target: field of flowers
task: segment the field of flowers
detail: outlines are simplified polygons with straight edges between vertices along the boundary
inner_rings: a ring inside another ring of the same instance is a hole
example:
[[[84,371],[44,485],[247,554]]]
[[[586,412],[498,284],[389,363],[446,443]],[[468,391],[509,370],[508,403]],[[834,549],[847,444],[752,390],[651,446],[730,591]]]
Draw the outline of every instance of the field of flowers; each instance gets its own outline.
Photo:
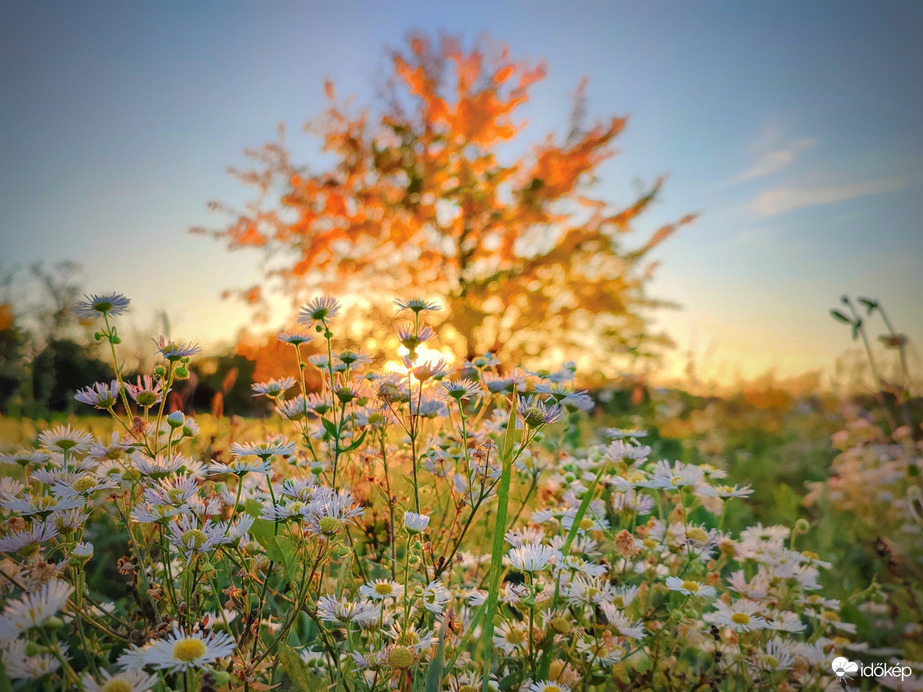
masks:
[[[349,317],[334,297],[317,298],[300,310],[301,330],[278,335],[290,348],[291,377],[254,384],[254,394],[269,398],[277,414],[272,420],[195,419],[166,409],[167,392],[186,377],[198,347],[159,338],[160,365],[134,382],[123,379],[117,322],[129,299],[116,295],[91,296],[77,306],[82,318],[98,320],[97,340],[112,360],[116,380],[89,384],[75,399],[110,415],[50,425],[2,421],[3,472],[0,482],[0,606],[1,688],[125,692],[181,690],[362,690],[567,692],[571,690],[730,690],[920,689],[923,658],[921,448],[911,425],[890,425],[872,408],[781,410],[771,421],[754,410],[658,401],[648,415],[621,416],[575,388],[573,367],[539,373],[511,367],[488,354],[456,366],[424,356],[422,346],[436,337],[425,318],[439,306],[423,299],[396,302],[403,321],[395,327],[406,354],[381,372],[370,367],[376,355],[342,348],[337,337]],[[873,678],[859,677],[846,663],[857,660],[891,665]],[[305,358],[302,345],[322,343],[324,353]],[[324,382],[320,392],[306,386],[311,371]]]

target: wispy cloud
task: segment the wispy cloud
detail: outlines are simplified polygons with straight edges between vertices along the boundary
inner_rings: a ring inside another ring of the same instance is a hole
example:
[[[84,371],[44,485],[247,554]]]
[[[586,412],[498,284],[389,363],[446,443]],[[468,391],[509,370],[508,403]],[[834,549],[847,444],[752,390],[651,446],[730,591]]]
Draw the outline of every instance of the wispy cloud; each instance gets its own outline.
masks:
[[[788,141],[784,141],[777,127],[770,127],[759,136],[750,147],[751,156],[754,160],[750,167],[732,176],[724,182],[724,186],[731,186],[772,175],[783,170],[792,164],[801,153],[815,146],[818,141],[814,138],[801,138]]]
[[[759,216],[766,217],[801,208],[827,204],[904,189],[912,184],[910,180],[895,176],[843,184],[806,188],[781,187],[764,191],[753,200],[750,205],[751,210]]]

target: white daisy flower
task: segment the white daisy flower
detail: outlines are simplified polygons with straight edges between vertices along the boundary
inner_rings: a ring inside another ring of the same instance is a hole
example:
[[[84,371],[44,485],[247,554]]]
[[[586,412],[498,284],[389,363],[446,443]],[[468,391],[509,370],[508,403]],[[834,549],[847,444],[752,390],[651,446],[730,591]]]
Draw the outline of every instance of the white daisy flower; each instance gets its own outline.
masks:
[[[318,600],[317,609],[321,619],[325,621],[346,625],[351,622],[373,621],[377,619],[379,608],[369,600],[364,599],[354,602],[344,598],[336,599],[329,596],[323,596]]]
[[[72,429],[70,425],[64,426],[59,425],[49,430],[46,430],[39,434],[38,439],[39,446],[46,451],[59,453],[66,452],[79,453],[89,451],[94,439],[92,435],[83,431]]]
[[[451,594],[446,587],[436,581],[431,581],[424,590],[422,598],[424,607],[428,610],[438,615],[442,613],[444,606],[451,598]]]
[[[552,681],[539,681],[531,684],[529,688],[529,692],[570,692],[570,687],[563,683]]]
[[[74,311],[79,319],[84,320],[94,319],[100,316],[116,316],[124,313],[130,304],[130,299],[120,293],[98,294],[84,295],[84,299],[79,301],[75,304]]]
[[[550,547],[545,545],[532,543],[529,543],[510,549],[505,558],[505,561],[517,570],[525,572],[535,572],[540,571],[546,567],[551,559],[554,555],[554,550]]]
[[[148,666],[173,672],[184,672],[188,670],[207,667],[218,660],[232,655],[235,649],[234,639],[225,632],[203,631],[187,634],[177,627],[164,638],[150,643],[140,648],[134,647],[119,659],[119,664],[125,667],[135,668]]]
[[[716,589],[712,586],[706,585],[694,580],[684,580],[675,576],[671,576],[666,579],[666,584],[669,589],[673,591],[677,591],[685,595],[703,597],[714,597],[716,594]]]
[[[29,656],[26,652],[27,641],[20,639],[15,639],[4,645],[2,655],[5,672],[10,679],[16,679],[37,680],[58,670],[60,666],[60,661],[53,653],[45,653]],[[67,644],[59,643],[55,645],[61,658],[66,660],[68,649]]]
[[[723,625],[739,632],[745,632],[767,628],[765,619],[757,615],[761,608],[760,604],[746,599],[740,599],[728,605],[719,600],[715,602],[716,611],[706,614],[702,617],[706,622]]]
[[[9,603],[0,616],[0,641],[9,641],[15,638],[21,633],[33,628],[40,627],[62,610],[73,590],[72,585],[60,580],[54,579],[41,585],[37,590],[27,594],[17,601]]]
[[[50,521],[38,521],[32,523],[29,527],[22,530],[12,532],[0,538],[0,552],[7,553],[13,553],[30,546],[36,546],[50,539],[58,534],[58,528]]]
[[[403,520],[406,530],[411,534],[419,534],[426,530],[430,521],[430,516],[409,511],[405,511]]]
[[[260,382],[252,384],[251,387],[256,395],[262,395],[274,398],[280,397],[289,389],[295,385],[295,379],[291,377],[286,377],[278,379],[273,378],[266,382]]]
[[[384,579],[379,579],[361,586],[359,590],[360,595],[364,596],[372,600],[382,600],[390,598],[397,599],[403,595],[403,586],[399,583],[395,581]]]
[[[118,402],[118,398],[121,391],[121,383],[117,380],[112,380],[110,383],[100,382],[80,390],[74,396],[75,400],[95,407],[102,410],[110,409]]]
[[[298,323],[309,326],[313,326],[318,323],[326,325],[327,322],[337,316],[341,308],[339,301],[335,298],[330,296],[322,296],[313,299],[305,306],[301,308],[297,319]]]
[[[102,679],[98,681],[89,674],[85,674],[82,681],[85,692],[149,692],[159,681],[157,675],[149,675],[138,669],[128,669],[113,675],[106,670],[101,671]]]

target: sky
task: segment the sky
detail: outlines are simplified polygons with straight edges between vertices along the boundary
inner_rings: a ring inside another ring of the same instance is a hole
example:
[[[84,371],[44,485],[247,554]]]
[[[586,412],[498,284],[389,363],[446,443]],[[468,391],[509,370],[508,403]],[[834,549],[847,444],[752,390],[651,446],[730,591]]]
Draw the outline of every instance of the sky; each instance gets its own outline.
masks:
[[[919,343],[923,336],[919,297],[923,294],[923,175],[922,4],[917,2],[781,1],[770,3],[712,2],[326,2],[36,2],[0,0],[0,265],[7,269],[70,258],[83,264],[88,292],[120,291],[133,298],[134,320],[152,320],[159,309],[168,312],[174,337],[209,344],[229,341],[252,317],[241,304],[221,300],[222,291],[253,285],[260,277],[259,254],[229,251],[213,239],[188,233],[193,225],[220,227],[222,219],[207,210],[209,199],[238,205],[252,196],[226,170],[244,163],[242,150],[272,140],[285,122],[296,161],[318,162],[318,143],[299,128],[324,107],[324,79],[360,104],[373,102],[376,82],[387,71],[387,48],[399,45],[411,30],[460,34],[468,44],[485,33],[510,46],[513,57],[546,61],[548,74],[524,109],[527,139],[566,129],[573,89],[586,76],[589,117],[628,116],[628,126],[617,141],[618,155],[604,164],[595,194],[627,203],[638,183],[669,175],[661,199],[637,224],[638,238],[692,211],[700,218],[658,248],[650,294],[681,306],[653,317],[678,345],[663,374],[678,373],[690,353],[702,378],[726,382],[772,370],[781,378],[812,370],[829,370],[851,343],[847,328],[827,316],[843,293],[880,298],[898,327]],[[281,327],[284,315],[278,309],[271,319]]]

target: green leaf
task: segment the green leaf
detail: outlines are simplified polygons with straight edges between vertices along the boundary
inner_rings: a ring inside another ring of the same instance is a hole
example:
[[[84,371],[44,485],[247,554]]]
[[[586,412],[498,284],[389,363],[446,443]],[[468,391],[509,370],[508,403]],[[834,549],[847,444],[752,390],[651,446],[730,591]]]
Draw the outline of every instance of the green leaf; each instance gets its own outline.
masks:
[[[338,431],[337,427],[333,422],[326,419],[327,418],[322,418],[321,421],[326,431],[334,438],[338,437]]]
[[[840,310],[831,309],[830,313],[833,318],[841,322],[848,324],[852,324],[852,320],[850,319],[844,314]]]
[[[502,471],[498,486],[498,500],[490,568],[488,597],[486,603],[486,620],[484,624],[485,629],[483,637],[485,645],[483,682],[482,686],[483,692],[489,692],[490,662],[493,657],[493,645],[494,617],[497,609],[499,586],[502,567],[505,537],[502,528],[506,526],[512,469],[511,460],[515,444],[517,412],[514,396],[510,403],[510,412],[501,452]]]
[[[360,437],[343,450],[340,451],[344,452],[348,452],[354,450],[360,446],[363,442],[369,430],[365,430]]]
[[[278,648],[279,660],[291,683],[291,687],[287,688],[296,692],[319,692],[327,690],[324,681],[312,672],[309,667],[291,647],[284,643],[280,642]]]
[[[286,578],[291,582],[297,582],[299,575],[299,568],[301,564],[297,545],[294,540],[286,536],[274,536],[271,543],[275,548],[276,557],[269,556],[274,561],[282,564]],[[267,555],[272,551],[267,550]]]
[[[861,319],[858,319],[852,326],[852,336],[853,340],[857,340],[859,335],[859,331],[863,323]]]
[[[444,616],[439,633],[439,638],[435,655],[427,670],[424,692],[441,692],[442,687],[441,685],[444,667],[445,636],[449,618]]]

